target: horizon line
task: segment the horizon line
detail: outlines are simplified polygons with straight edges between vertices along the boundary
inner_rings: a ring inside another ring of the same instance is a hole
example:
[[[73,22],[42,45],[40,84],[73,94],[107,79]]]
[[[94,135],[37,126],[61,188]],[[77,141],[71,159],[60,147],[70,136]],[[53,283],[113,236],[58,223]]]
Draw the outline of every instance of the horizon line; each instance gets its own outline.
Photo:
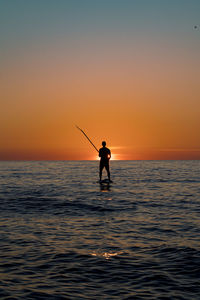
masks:
[[[75,159],[29,159],[31,160],[25,159],[0,159],[0,162],[15,162],[19,161],[23,162],[28,161],[48,161],[46,162],[55,161],[89,161],[94,161],[98,162],[100,160],[92,159],[79,159],[81,160]],[[111,162],[116,161],[200,161],[200,159],[194,159],[190,158],[192,159],[117,159],[111,160]]]

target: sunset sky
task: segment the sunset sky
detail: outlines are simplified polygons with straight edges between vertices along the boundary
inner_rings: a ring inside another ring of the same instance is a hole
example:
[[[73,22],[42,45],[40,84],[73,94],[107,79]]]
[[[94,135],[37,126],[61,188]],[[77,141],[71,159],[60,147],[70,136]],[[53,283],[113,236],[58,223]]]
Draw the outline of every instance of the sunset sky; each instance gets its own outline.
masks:
[[[114,159],[136,160],[141,159],[200,159],[200,0],[56,0],[0,0],[0,151],[0,160],[69,160],[96,159],[97,153],[75,126],[81,127],[89,136],[97,148],[101,147],[102,140],[106,140]]]

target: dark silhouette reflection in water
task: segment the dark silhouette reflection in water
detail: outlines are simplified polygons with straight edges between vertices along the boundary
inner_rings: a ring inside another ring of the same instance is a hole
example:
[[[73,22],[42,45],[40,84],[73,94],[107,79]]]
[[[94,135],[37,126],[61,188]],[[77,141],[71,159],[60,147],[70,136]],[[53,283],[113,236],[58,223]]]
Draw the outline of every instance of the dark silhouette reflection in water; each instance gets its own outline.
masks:
[[[109,182],[105,183],[100,183],[100,190],[103,192],[110,191],[110,187],[111,187]]]

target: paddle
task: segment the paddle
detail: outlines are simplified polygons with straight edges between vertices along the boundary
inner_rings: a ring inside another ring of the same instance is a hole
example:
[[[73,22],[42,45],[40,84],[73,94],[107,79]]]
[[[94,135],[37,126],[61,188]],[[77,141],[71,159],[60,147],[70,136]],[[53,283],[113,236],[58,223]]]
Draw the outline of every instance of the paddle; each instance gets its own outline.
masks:
[[[81,131],[91,144],[95,149],[98,153],[99,151],[89,138],[81,128],[80,128],[76,125],[75,125],[77,129]]]

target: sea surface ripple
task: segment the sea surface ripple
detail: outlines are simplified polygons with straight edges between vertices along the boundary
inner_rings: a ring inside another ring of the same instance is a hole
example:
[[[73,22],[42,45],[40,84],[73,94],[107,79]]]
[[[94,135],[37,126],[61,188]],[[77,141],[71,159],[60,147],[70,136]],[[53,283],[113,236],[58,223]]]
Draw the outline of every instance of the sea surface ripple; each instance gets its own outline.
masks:
[[[26,162],[0,162],[0,298],[13,300],[30,299],[111,299],[189,299],[200,299],[200,161],[111,161],[111,171],[113,183],[109,185],[98,185],[98,161],[72,161]]]

